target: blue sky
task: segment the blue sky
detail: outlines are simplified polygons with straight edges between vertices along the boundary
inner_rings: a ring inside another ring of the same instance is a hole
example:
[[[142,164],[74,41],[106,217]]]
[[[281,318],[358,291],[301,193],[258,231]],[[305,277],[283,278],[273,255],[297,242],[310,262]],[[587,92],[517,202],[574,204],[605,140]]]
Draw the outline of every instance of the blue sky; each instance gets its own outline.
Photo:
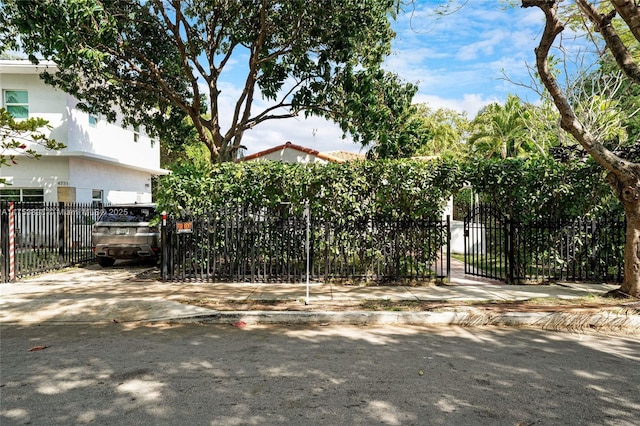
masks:
[[[417,1],[415,10],[407,10],[394,25],[397,34],[392,55],[387,59],[385,66],[405,79],[418,84],[420,89],[415,101],[429,104],[435,107],[443,106],[467,112],[472,118],[480,107],[489,102],[505,100],[508,93],[516,93],[526,99],[538,96],[529,89],[525,89],[505,80],[505,73],[511,80],[528,83],[529,79],[526,63],[534,63],[533,49],[536,45],[543,27],[543,15],[538,9],[506,8],[498,1],[471,0],[454,12],[440,17],[434,13],[434,8],[444,2],[437,1]]]
[[[544,25],[542,12],[536,8],[505,8],[503,2],[496,0],[470,0],[454,13],[442,16],[434,13],[434,9],[446,2],[445,0],[417,0],[414,8],[400,14],[393,26],[397,34],[391,54],[383,66],[408,81],[418,85],[419,91],[413,101],[427,104],[433,108],[445,107],[466,112],[471,119],[483,105],[493,102],[504,102],[508,93],[517,94],[523,99],[534,102],[539,98],[534,91],[505,80],[505,74],[512,81],[530,84],[530,79],[526,64],[534,64],[534,50]],[[248,148],[246,153],[250,154],[288,141],[322,151],[343,150],[359,152],[360,146],[342,138],[341,131],[334,125],[318,118],[309,119],[298,118],[263,123],[245,134],[243,141]]]

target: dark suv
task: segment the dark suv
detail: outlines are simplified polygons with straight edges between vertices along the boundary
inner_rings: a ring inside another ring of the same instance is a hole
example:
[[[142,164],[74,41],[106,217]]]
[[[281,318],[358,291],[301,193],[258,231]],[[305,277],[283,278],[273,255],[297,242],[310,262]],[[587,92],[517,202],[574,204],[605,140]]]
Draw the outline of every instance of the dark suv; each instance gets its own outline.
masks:
[[[160,250],[160,234],[155,204],[124,204],[104,207],[102,212],[92,229],[92,246],[98,262],[103,267],[113,266],[116,259],[147,259],[151,261],[157,260]]]

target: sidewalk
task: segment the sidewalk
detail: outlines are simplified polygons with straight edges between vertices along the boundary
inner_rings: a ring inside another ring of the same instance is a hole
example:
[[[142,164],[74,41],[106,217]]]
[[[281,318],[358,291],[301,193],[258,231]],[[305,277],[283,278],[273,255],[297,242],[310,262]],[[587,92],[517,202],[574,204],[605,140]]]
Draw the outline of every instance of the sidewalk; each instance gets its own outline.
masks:
[[[307,284],[193,283],[167,283],[141,278],[127,269],[102,270],[89,267],[48,274],[14,283],[0,285],[0,324],[15,324],[22,325],[48,323],[65,324],[75,323],[94,324],[137,322],[195,322],[232,324],[241,321],[246,324],[266,323],[309,324],[347,323],[352,324],[417,324],[496,325],[500,324],[556,328],[565,324],[579,322],[582,328],[615,328],[640,332],[640,315],[617,315],[610,312],[592,312],[577,319],[576,315],[557,312],[528,312],[482,313],[472,307],[431,311],[409,312],[351,310],[327,311],[316,307],[345,303],[350,306],[365,301],[520,301],[535,298],[573,299],[605,293],[618,286],[600,284],[576,284],[525,286],[497,284],[470,277],[452,276],[451,285],[415,287],[404,286],[382,287],[347,286],[316,283]],[[280,311],[223,311],[199,307],[182,302],[196,300],[247,302],[262,302],[287,301],[297,305],[296,310]]]

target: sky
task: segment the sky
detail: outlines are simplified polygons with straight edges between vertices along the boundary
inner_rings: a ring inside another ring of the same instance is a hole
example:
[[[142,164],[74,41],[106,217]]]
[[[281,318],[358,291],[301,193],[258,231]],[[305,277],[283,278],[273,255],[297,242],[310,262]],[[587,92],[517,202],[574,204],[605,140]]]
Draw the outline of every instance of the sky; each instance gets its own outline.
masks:
[[[383,65],[385,69],[418,86],[418,92],[414,98],[414,103],[424,103],[433,109],[444,107],[467,113],[469,118],[473,118],[479,109],[492,102],[504,103],[508,94],[516,94],[526,101],[535,102],[539,97],[533,90],[516,83],[531,84],[527,66],[535,63],[534,52],[544,26],[544,16],[538,8],[507,8],[498,0],[479,0],[457,1],[462,7],[445,15],[434,14],[434,9],[444,4],[446,0],[415,0],[414,7],[399,14],[392,25],[397,35],[392,46],[392,52]],[[244,134],[243,142],[248,155],[289,141],[321,152],[339,150],[362,152],[360,145],[342,137],[342,131],[332,123],[319,118],[304,119],[304,117],[264,122]],[[239,90],[230,83],[223,91],[232,94]],[[260,106],[260,99],[255,106]]]

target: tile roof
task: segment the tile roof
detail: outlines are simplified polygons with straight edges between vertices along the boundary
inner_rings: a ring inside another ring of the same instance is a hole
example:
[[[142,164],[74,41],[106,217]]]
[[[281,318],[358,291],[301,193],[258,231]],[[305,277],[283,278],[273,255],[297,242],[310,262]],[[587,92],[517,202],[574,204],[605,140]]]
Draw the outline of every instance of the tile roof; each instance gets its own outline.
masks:
[[[289,141],[285,143],[247,156],[237,161],[250,161],[267,155],[276,152],[286,149],[293,149],[316,157],[330,162],[341,163],[357,159],[365,159],[364,155],[360,154],[343,151],[322,152],[309,148],[294,144]]]

